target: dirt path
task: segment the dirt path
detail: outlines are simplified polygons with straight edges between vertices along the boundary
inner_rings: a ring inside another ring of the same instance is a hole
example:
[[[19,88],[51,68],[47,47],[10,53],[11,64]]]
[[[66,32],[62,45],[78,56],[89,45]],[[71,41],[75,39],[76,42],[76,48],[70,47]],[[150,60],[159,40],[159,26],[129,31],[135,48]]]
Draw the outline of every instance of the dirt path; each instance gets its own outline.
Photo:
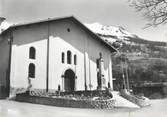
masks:
[[[167,99],[164,99],[160,100],[152,100],[152,106],[143,108],[141,109],[121,109],[105,110],[89,109],[85,109],[67,108],[57,107],[41,105],[26,103],[17,102],[13,101],[4,100],[0,100],[0,117],[167,117]]]

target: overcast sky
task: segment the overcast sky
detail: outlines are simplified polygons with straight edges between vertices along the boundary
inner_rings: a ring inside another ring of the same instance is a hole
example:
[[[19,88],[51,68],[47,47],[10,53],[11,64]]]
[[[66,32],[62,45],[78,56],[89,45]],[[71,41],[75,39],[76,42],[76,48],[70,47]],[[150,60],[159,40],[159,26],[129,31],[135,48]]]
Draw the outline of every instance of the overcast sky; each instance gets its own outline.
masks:
[[[82,23],[91,23],[98,22],[105,25],[121,26],[128,30],[128,31],[141,37],[149,40],[153,40],[166,41],[167,43],[167,24],[163,26],[155,27],[157,28],[141,29],[145,26],[146,22],[140,13],[136,13],[134,9],[130,7],[129,8],[128,0],[0,0],[0,16],[2,16],[6,17],[8,22],[13,23],[17,23],[33,21],[50,18],[59,17],[69,16],[72,15],[79,19]]]

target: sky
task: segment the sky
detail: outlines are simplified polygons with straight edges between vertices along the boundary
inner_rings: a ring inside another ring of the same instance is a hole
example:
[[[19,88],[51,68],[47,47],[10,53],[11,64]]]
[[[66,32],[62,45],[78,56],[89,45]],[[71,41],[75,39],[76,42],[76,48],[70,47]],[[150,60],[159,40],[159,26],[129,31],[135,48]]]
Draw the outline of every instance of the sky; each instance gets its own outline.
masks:
[[[78,19],[83,23],[93,23],[97,22],[102,24],[104,25],[121,26],[125,28],[125,29],[133,34],[137,34],[140,37],[148,40],[159,41],[163,41],[167,42],[167,24],[165,25],[161,25],[155,28],[151,27],[152,28],[143,29],[143,28],[147,22],[147,20],[143,18],[141,13],[136,12],[135,9],[129,6],[128,0],[0,0],[0,16],[2,16],[6,18],[9,23],[15,23],[13,24],[20,23],[34,21],[40,20],[43,19],[59,17],[70,16],[72,15]]]

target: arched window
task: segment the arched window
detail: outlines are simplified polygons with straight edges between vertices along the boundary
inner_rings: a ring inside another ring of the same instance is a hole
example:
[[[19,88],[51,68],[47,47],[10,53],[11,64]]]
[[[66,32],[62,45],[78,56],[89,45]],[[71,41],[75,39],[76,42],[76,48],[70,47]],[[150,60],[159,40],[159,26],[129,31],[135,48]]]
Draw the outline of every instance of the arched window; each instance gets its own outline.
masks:
[[[65,55],[63,51],[62,53],[62,63],[66,62],[65,61]]]
[[[35,65],[32,63],[30,63],[29,66],[28,77],[33,78],[35,78]]]
[[[78,56],[74,55],[74,65],[77,65],[77,57]]]
[[[67,51],[67,64],[71,64],[71,55],[72,57],[71,51]]]
[[[34,47],[30,47],[29,52],[29,58],[31,59],[35,59],[36,53],[36,51]]]

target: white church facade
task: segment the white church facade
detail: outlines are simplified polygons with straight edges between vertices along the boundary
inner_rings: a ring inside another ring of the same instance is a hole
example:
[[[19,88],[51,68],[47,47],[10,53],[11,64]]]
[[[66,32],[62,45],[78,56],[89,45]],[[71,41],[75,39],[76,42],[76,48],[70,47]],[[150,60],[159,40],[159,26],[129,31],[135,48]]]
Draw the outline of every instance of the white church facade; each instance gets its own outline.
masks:
[[[28,79],[31,79],[32,89],[40,89],[48,91],[53,90],[69,91],[90,90],[96,90],[99,86],[98,76],[99,74],[99,61],[100,57],[103,61],[103,71],[101,71],[104,78],[103,84],[104,86],[113,88],[112,77],[112,53],[117,51],[114,48],[91,31],[75,18],[73,16],[67,17],[40,21],[15,25],[2,32],[0,36],[0,86],[4,87],[4,89],[8,90],[11,88],[28,88]]]

